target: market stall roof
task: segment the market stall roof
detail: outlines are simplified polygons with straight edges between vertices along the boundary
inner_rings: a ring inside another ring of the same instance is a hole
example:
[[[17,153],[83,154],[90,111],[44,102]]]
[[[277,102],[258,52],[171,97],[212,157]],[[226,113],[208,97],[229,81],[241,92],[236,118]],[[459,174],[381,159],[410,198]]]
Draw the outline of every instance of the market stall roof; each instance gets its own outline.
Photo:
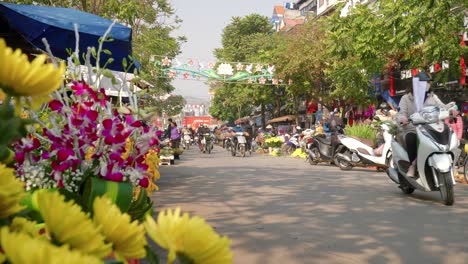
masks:
[[[279,117],[275,118],[274,118],[268,121],[268,123],[273,123],[286,122],[295,121],[295,118],[297,118],[293,115],[286,115],[284,116]]]
[[[74,28],[74,24],[78,24],[79,38],[79,46],[80,52],[86,53],[88,47],[98,47],[98,41],[104,34],[112,23],[112,21],[92,14],[69,8],[64,8],[30,5],[25,5],[6,3],[0,3],[0,15],[8,22],[10,27],[16,31],[34,46],[42,50],[46,50],[45,46],[41,39],[46,38],[50,46],[53,55],[64,60],[69,56],[67,49],[74,51],[76,43]],[[115,40],[103,43],[103,48],[111,51],[112,55],[101,54],[102,67],[111,56],[115,61],[106,67],[117,71],[124,71],[122,63],[124,57],[129,62],[133,61],[128,56],[132,54],[132,29],[123,25],[116,23],[110,31],[110,35]],[[134,61],[135,66],[138,70],[140,66],[138,62]],[[130,69],[132,73],[134,69]]]

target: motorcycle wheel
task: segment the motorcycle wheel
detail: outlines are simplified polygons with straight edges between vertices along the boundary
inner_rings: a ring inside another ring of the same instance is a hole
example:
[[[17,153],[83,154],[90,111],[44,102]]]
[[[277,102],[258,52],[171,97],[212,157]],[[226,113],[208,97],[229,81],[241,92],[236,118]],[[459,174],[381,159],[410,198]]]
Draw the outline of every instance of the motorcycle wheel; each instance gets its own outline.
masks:
[[[347,171],[352,169],[353,168],[352,164],[351,164],[347,161],[341,159],[336,155],[335,154],[334,161],[335,165],[339,167],[342,171],[343,170]],[[351,154],[349,150],[347,150],[343,152],[344,155],[351,156]]]
[[[245,157],[246,155],[245,145],[240,145],[239,148],[240,153],[242,157]]]
[[[236,156],[236,148],[233,146],[231,146],[231,154],[233,157]]]
[[[317,147],[312,147],[312,149],[310,150],[314,155],[317,158],[314,158],[310,156],[308,158],[310,166],[311,165],[317,165],[319,163],[319,159],[318,158],[320,155],[319,151]]]
[[[468,154],[465,158],[464,165],[464,178],[467,183],[468,183]]]
[[[387,169],[385,170],[388,176],[390,177],[389,170],[390,168],[394,168],[393,161],[393,157],[391,153],[390,152],[387,156],[385,164],[387,167]]]
[[[185,149],[189,150],[189,145],[191,144],[187,143],[185,145]]]
[[[212,146],[211,148],[211,143],[207,145],[207,150],[208,154],[211,154]]]
[[[453,184],[451,174],[450,172],[446,173],[438,173],[439,186],[441,197],[444,202],[444,204],[450,206],[454,204],[454,195]]]

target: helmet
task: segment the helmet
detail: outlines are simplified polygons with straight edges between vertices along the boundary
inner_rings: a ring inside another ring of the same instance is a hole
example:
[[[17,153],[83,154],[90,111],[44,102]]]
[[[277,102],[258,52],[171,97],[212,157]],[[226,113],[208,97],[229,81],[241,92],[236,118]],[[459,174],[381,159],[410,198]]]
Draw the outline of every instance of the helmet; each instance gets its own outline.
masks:
[[[296,129],[299,130],[302,128],[300,126],[296,126]]]
[[[267,129],[271,129],[273,127],[271,125],[267,125],[266,127]]]

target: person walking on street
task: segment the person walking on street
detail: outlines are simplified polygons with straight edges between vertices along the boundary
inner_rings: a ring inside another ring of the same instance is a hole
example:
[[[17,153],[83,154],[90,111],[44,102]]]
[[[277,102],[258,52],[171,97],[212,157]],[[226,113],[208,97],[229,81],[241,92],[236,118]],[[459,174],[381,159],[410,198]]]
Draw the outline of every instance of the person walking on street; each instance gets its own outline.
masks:
[[[179,154],[177,152],[179,148],[180,142],[180,132],[178,128],[177,129],[177,125],[175,122],[171,122],[170,124],[171,128],[170,133],[170,137],[171,147],[176,150],[176,154],[175,152],[174,157],[176,159],[180,159],[179,156]]]
[[[170,138],[171,133],[172,125],[171,125],[173,121],[172,118],[170,118],[166,121],[168,121],[168,125],[164,133],[164,138]]]

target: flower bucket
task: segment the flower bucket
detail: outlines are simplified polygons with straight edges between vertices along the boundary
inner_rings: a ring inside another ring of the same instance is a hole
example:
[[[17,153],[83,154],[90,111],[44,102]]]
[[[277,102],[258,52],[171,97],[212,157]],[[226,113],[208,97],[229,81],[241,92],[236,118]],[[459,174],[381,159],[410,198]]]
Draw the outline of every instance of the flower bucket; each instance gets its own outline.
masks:
[[[94,177],[91,177],[86,183],[86,184],[83,196],[87,203],[88,208],[92,208],[92,205],[95,198],[101,196],[106,195],[119,207],[122,212],[127,212],[130,207],[132,201],[133,195],[133,186],[131,183],[123,182],[119,182],[109,181]]]

